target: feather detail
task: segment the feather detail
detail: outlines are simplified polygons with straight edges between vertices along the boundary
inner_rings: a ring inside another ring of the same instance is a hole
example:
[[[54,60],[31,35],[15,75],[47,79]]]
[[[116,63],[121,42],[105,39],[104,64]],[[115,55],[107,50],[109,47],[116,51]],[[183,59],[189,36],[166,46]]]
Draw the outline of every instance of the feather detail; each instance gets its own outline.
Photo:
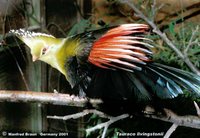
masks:
[[[153,41],[144,37],[145,33],[149,30],[148,26],[144,24],[124,24],[112,29],[111,29],[95,42],[94,42],[89,55],[88,60],[91,63],[101,68],[112,69],[118,69],[133,72],[133,70],[142,70],[141,65],[145,65],[146,63],[150,61],[150,60],[149,56],[152,55],[152,51],[149,49],[155,47],[149,43]]]
[[[194,92],[192,93],[198,97],[200,97],[200,85],[199,87],[200,81],[200,76],[196,75],[193,74],[182,70],[167,66],[156,63],[150,65],[151,67],[156,69],[157,70],[161,73],[169,78],[170,78],[176,83],[188,90],[192,92]]]
[[[18,29],[20,30],[10,30],[9,33],[12,33],[19,37],[23,38],[27,38],[40,37],[47,37],[56,38],[53,36],[48,34],[42,33],[37,32],[37,33],[22,29]]]

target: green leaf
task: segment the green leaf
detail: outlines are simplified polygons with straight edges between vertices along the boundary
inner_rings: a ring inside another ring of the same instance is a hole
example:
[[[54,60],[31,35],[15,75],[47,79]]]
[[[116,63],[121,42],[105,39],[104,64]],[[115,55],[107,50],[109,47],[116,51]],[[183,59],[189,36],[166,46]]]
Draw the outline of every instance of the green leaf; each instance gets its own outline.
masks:
[[[176,34],[174,30],[176,23],[177,22],[173,21],[169,24],[169,30],[172,35],[175,36],[175,34]]]

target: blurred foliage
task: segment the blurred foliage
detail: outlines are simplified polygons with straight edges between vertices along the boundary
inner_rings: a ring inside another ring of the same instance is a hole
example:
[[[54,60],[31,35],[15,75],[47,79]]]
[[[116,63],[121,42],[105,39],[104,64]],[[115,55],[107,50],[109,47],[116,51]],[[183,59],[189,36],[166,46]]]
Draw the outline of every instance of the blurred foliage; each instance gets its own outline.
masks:
[[[97,115],[93,114],[93,116],[92,114],[88,121],[88,125],[85,127],[90,128],[96,126],[98,124],[108,121],[108,119],[101,118]],[[124,132],[123,130],[117,127],[114,127],[110,126],[107,131],[106,134],[106,138],[118,138],[117,132]],[[98,130],[96,131],[91,133],[87,133],[86,136],[87,138],[91,138],[95,137],[100,138],[103,132],[104,128]]]
[[[186,23],[177,30],[179,31],[175,31],[176,26],[173,21],[169,24],[169,28],[165,30],[165,34],[166,32],[172,42],[176,45],[178,49],[184,53],[185,50],[190,42],[191,36],[193,35],[193,40],[191,41],[195,42],[193,46],[192,44],[188,49],[187,54],[192,63],[198,68],[200,68],[200,31],[197,31],[195,35],[194,36],[193,33],[195,29],[198,25],[191,23]],[[158,39],[154,42],[156,42],[156,54],[154,54],[154,60],[174,66],[185,70],[190,71],[188,67],[185,64],[183,60],[179,58],[175,52],[165,43],[160,39]]]
[[[69,31],[67,36],[71,36],[82,33],[89,31],[100,29],[104,27],[109,27],[109,24],[106,24],[104,21],[100,20],[98,21],[98,25],[94,24],[89,20],[83,19],[82,18],[79,22],[72,26],[72,27]]]
[[[71,36],[77,34],[83,33],[83,32],[95,29],[97,27],[93,24],[91,24],[91,22],[89,20],[83,19],[81,20],[72,27],[68,33],[68,36]]]

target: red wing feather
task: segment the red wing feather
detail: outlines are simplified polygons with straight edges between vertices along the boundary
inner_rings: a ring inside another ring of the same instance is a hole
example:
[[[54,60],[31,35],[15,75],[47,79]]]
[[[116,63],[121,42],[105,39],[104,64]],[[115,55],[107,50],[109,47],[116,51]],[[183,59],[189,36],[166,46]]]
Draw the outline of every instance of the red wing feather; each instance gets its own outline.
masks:
[[[154,47],[150,44],[147,42],[151,42],[151,40],[143,37],[144,36],[133,36],[137,34],[141,34],[145,35],[145,34],[149,29],[148,25],[142,24],[124,24],[112,29],[107,31],[107,33],[105,34],[94,43],[91,50],[88,58],[89,62],[97,66],[102,68],[113,69],[119,69],[127,71],[140,70],[141,70],[140,64],[144,65],[147,63],[146,62],[150,61],[149,56],[152,52],[152,51],[148,49]]]

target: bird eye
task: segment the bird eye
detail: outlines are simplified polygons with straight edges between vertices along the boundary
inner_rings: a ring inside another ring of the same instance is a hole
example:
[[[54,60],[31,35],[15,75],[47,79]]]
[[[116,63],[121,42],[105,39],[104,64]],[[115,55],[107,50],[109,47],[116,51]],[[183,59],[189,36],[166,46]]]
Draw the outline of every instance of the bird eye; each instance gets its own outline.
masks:
[[[46,53],[47,49],[45,46],[42,50],[42,55],[44,55]]]

